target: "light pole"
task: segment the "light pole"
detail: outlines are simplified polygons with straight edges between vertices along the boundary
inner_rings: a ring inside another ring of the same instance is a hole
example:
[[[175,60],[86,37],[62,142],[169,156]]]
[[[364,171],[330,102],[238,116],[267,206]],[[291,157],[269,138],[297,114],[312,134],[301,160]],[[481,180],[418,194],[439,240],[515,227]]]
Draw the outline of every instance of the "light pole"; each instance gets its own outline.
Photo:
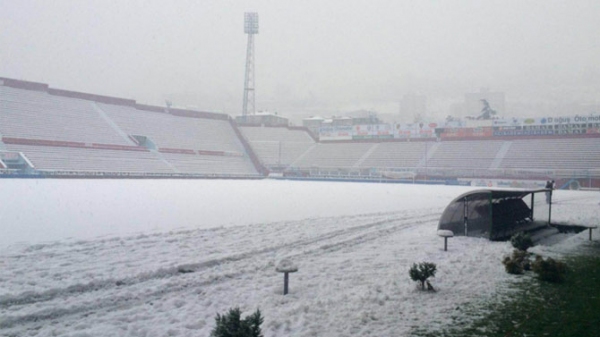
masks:
[[[242,114],[245,116],[249,114],[253,114],[256,112],[255,103],[255,76],[254,53],[254,35],[258,33],[258,13],[254,12],[246,12],[244,18],[244,32],[248,35],[246,61],[245,71],[244,94]]]

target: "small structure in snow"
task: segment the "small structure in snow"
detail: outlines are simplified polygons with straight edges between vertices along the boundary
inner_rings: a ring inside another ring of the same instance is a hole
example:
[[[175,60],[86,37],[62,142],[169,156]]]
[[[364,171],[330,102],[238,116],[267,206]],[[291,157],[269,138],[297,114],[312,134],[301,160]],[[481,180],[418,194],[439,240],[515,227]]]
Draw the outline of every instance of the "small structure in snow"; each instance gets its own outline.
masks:
[[[451,230],[456,236],[483,237],[492,240],[504,240],[519,232],[529,231],[551,225],[551,204],[546,204],[539,195],[548,191],[547,189],[528,190],[482,189],[465,192],[453,200],[443,212],[438,225],[438,230]]]
[[[589,229],[589,241],[592,241],[592,230],[597,228],[599,226],[593,225],[586,225],[588,226],[583,226]]]
[[[447,251],[447,239],[454,236],[454,235],[453,231],[449,230],[438,230],[437,233],[438,236],[443,237],[444,237],[444,251]]]
[[[287,259],[282,259],[279,263],[276,268],[276,271],[279,272],[284,273],[284,288],[283,295],[286,295],[288,293],[289,273],[297,272],[298,268],[296,264],[294,264],[291,260]]]

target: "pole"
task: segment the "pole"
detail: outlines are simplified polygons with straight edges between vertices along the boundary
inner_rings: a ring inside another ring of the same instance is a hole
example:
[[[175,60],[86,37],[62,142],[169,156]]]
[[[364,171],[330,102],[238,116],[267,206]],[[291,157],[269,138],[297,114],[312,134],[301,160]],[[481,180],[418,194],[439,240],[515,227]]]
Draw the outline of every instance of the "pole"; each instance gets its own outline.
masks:
[[[428,165],[428,143],[426,140],[425,144],[426,143],[425,160],[425,181],[427,181]]]
[[[289,274],[288,272],[284,272],[284,288],[283,295],[289,294],[288,293],[288,288],[289,278]]]

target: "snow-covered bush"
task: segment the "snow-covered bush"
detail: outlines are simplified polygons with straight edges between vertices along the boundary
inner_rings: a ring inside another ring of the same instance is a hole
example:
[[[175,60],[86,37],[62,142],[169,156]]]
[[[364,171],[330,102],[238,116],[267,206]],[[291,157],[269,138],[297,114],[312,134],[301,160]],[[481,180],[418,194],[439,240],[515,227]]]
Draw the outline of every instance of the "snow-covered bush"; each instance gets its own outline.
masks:
[[[409,271],[410,278],[414,281],[420,282],[420,290],[426,290],[425,285],[426,282],[429,277],[434,277],[436,272],[436,264],[428,262],[422,262],[418,264],[414,263],[413,264]],[[434,290],[428,282],[428,290]]]
[[[523,272],[531,269],[531,263],[529,258],[531,254],[521,250],[515,249],[511,256],[504,256],[503,263],[505,267],[506,272],[510,274],[523,274]]]
[[[263,337],[260,326],[263,322],[263,318],[258,310],[253,314],[241,320],[241,312],[239,308],[233,308],[235,309],[230,309],[228,313],[223,315],[217,314],[216,319],[216,326],[211,332],[211,337]]]
[[[567,271],[567,267],[565,263],[549,258],[545,260],[538,255],[532,265],[532,270],[537,274],[539,279],[550,282],[557,283],[562,282],[564,278]]]
[[[525,251],[529,248],[533,246],[533,242],[529,234],[527,234],[523,232],[520,232],[512,236],[510,240],[513,247],[520,250]]]

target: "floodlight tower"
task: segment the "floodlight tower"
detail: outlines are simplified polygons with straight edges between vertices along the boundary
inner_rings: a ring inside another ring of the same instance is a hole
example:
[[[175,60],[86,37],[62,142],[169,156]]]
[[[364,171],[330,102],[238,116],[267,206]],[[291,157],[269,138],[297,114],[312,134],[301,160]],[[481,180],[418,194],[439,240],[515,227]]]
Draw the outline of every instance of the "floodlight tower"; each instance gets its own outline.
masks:
[[[245,74],[243,108],[242,115],[255,114],[255,76],[254,53],[254,35],[258,33],[258,13],[254,12],[246,12],[244,16],[244,32],[248,35]]]

